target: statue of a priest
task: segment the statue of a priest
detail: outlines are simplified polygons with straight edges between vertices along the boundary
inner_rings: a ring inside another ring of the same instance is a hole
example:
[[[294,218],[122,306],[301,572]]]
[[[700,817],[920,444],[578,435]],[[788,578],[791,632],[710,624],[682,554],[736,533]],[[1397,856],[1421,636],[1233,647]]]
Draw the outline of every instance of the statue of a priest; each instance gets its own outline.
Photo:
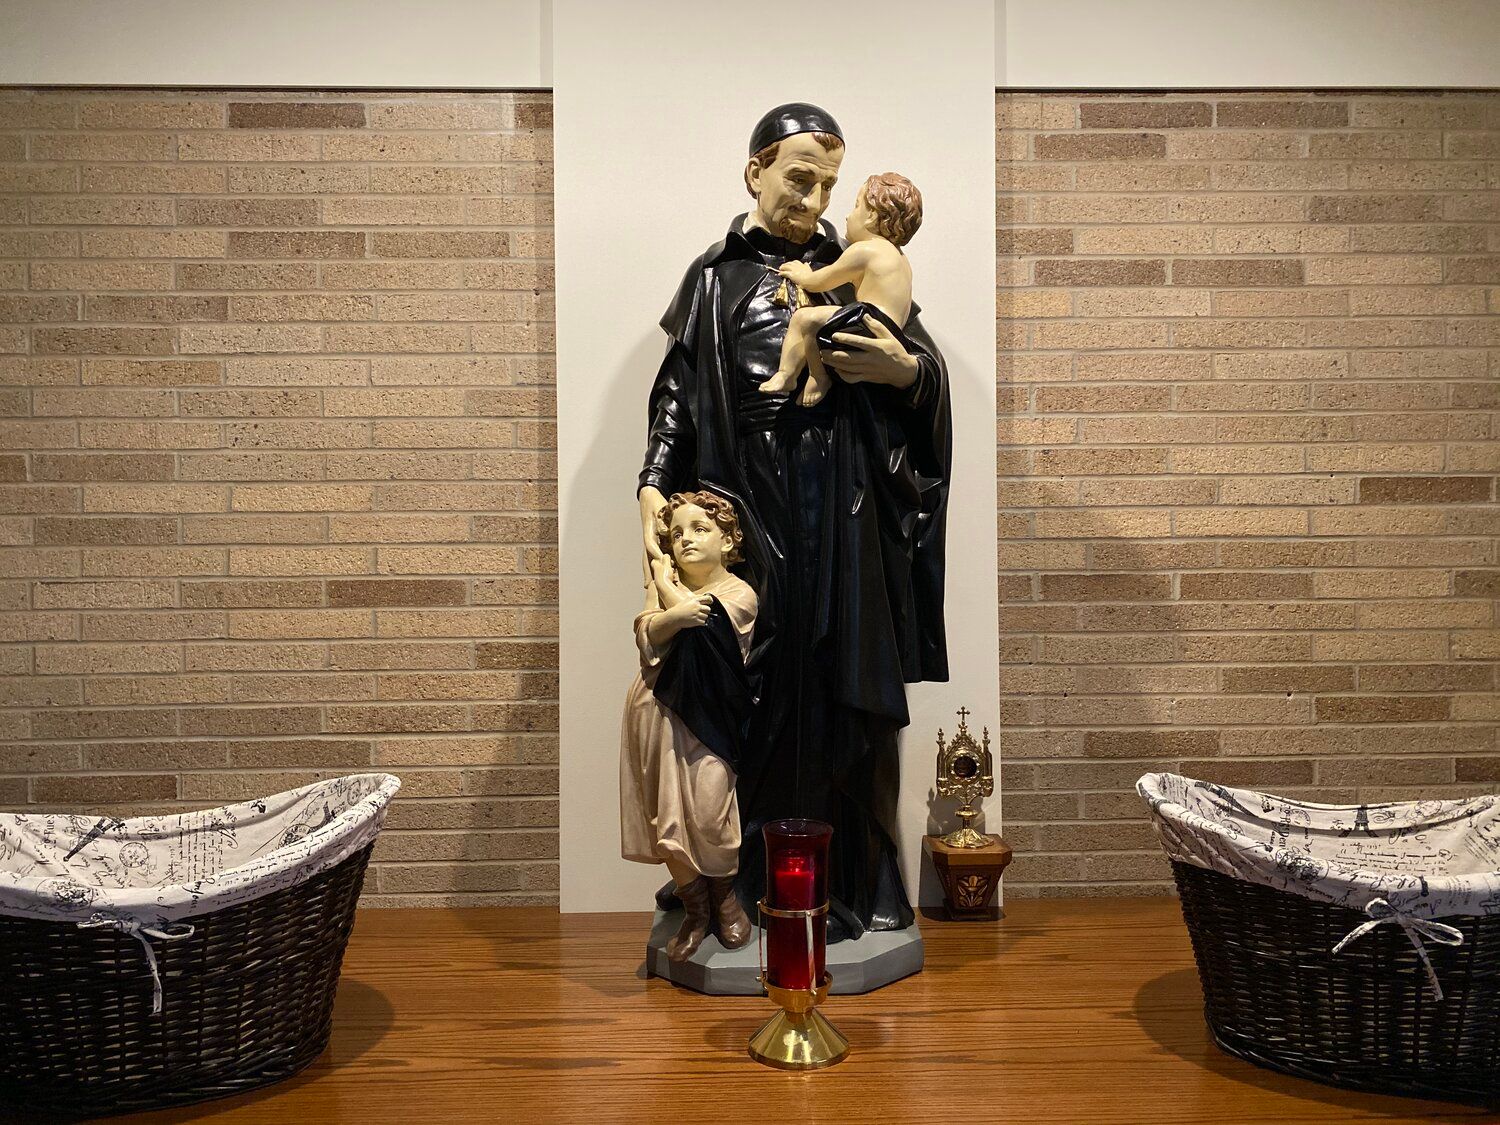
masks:
[[[787,261],[827,266],[845,249],[831,225],[822,221],[845,153],[842,131],[827,111],[799,102],[771,110],[753,129],[744,179],[755,206],[691,264],[661,323],[671,343],[650,391],[648,447],[638,485],[646,579],[661,553],[655,518],[671,493],[705,489],[729,498],[740,514],[745,560],[740,570],[758,595],[759,611],[747,666],[755,695],[737,778],[743,844],[737,890],[747,905],[763,894],[765,864],[760,829],[767,820],[795,816],[827,820],[832,826],[830,941],[909,926],[914,917],[899,873],[894,833],[899,786],[898,731],[909,722],[904,683],[948,678],[943,614],[944,540],[951,434],[947,368],[912,306],[906,325],[895,331],[871,317],[863,329],[836,335],[819,353],[837,377],[826,397],[812,407],[799,404],[797,388],[771,395],[758,389],[776,372],[789,322],[799,303],[850,303],[852,288],[807,294],[777,272]]]

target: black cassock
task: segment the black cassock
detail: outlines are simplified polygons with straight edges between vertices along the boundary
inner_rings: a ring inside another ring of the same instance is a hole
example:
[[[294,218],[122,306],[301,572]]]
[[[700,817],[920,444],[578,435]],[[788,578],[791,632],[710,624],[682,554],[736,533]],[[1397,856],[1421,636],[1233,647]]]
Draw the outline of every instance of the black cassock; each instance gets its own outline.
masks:
[[[898,869],[894,836],[899,785],[898,730],[909,722],[904,683],[948,679],[943,613],[944,535],[951,456],[951,430],[946,367],[913,310],[899,339],[919,361],[917,381],[908,389],[834,381],[829,395],[815,408],[800,407],[793,394],[763,395],[756,388],[776,371],[792,310],[778,296],[780,263],[801,259],[816,268],[836,260],[844,247],[827,223],[805,244],[790,243],[755,227],[743,233],[741,215],[724,238],[694,261],[661,324],[672,340],[652,388],[648,445],[639,484],[668,494],[704,487],[729,498],[739,511],[745,536],[744,576],[760,599],[748,669],[756,698],[743,748],[737,786],[744,833],[738,889],[744,902],[755,903],[764,891],[764,849],[759,830],[766,821],[791,815],[824,819],[833,824],[830,939],[905,927],[914,920]],[[847,287],[812,299],[849,303],[853,291]]]

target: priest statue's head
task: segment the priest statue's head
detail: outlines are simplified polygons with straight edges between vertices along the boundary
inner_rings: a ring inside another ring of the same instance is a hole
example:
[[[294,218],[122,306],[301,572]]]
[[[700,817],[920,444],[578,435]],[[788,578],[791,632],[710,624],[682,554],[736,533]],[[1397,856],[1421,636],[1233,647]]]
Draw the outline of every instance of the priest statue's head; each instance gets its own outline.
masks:
[[[774,108],[762,117],[751,134],[748,163],[744,175],[747,190],[758,201],[745,222],[796,243],[806,242],[817,229],[817,221],[826,210],[844,153],[842,131],[829,113],[808,103],[790,103]]]

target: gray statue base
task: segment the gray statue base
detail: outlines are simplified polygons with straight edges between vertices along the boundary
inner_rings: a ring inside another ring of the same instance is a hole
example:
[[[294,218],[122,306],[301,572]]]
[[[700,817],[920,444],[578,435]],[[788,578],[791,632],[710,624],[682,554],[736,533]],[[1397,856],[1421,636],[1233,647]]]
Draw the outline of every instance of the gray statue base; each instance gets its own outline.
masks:
[[[666,956],[665,945],[681,925],[682,911],[664,912],[657,910],[647,947],[645,965],[647,973],[709,995],[763,995],[759,979],[758,932],[740,950],[726,950],[715,935],[708,936],[690,960],[676,964]],[[857,940],[840,942],[827,946],[826,966],[832,980],[830,991],[835,994],[855,994],[869,992],[922,970],[924,959],[924,945],[916,923],[902,931],[868,932]]]

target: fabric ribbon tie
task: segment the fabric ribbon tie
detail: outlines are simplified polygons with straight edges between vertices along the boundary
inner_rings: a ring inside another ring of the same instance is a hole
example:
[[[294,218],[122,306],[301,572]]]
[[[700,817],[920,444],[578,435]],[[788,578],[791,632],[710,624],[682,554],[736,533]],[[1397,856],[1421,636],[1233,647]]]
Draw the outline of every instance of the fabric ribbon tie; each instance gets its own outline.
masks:
[[[1354,941],[1383,924],[1392,923],[1399,925],[1416,951],[1425,969],[1434,1000],[1443,1000],[1443,994],[1438,978],[1422,940],[1423,937],[1447,946],[1463,945],[1464,937],[1461,931],[1449,925],[1417,918],[1394,907],[1384,898],[1375,898],[1366,905],[1365,912],[1371,918],[1348,933],[1331,951],[1337,955]]]
[[[163,1007],[163,986],[156,953],[150,939],[154,938],[161,941],[176,941],[192,936],[195,931],[193,925],[182,923],[167,929],[157,928],[136,920],[110,916],[96,915],[90,919],[77,923],[78,928],[111,928],[135,938],[141,943],[153,981],[153,996],[152,1015],[159,1015]]]

